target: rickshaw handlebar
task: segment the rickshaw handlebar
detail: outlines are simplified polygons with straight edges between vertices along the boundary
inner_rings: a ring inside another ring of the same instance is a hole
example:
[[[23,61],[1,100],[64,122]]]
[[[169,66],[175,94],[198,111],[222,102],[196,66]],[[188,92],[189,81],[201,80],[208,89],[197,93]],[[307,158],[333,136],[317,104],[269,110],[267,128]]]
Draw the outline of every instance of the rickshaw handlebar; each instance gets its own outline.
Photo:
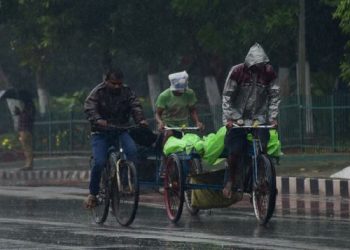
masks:
[[[252,129],[257,128],[276,128],[276,126],[272,125],[260,125],[256,126],[250,125],[245,125],[241,126],[237,124],[233,123],[233,125],[232,129],[239,128],[254,128]]]
[[[199,127],[171,127],[165,126],[164,129],[167,130],[179,130],[183,131],[194,130],[199,130]]]

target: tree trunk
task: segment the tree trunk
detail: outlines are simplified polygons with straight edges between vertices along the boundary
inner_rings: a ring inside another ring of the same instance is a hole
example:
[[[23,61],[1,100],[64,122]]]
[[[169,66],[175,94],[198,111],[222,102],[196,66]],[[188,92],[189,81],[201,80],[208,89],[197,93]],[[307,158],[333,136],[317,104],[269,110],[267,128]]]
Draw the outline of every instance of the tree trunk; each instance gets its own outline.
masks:
[[[305,98],[306,114],[305,112],[306,117],[305,122],[306,120],[306,133],[309,134],[313,134],[314,132],[313,117],[313,113],[311,108],[312,106],[311,83],[310,85],[310,69],[309,64],[307,61],[305,65],[306,66],[305,71]]]
[[[7,77],[3,70],[2,66],[0,64],[0,89],[5,89],[11,87],[11,86],[10,82],[9,82]]]
[[[39,111],[42,116],[48,112],[49,102],[49,93],[48,93],[46,84],[44,78],[42,67],[38,67],[38,68],[36,71],[36,78],[37,90],[39,107]]]
[[[305,36],[305,0],[299,0],[300,11],[299,12],[299,26],[298,47],[298,94],[299,98],[305,96],[305,69],[306,57]]]
[[[149,65],[148,76],[147,76],[149,92],[150,102],[151,102],[153,111],[155,112],[156,108],[155,107],[155,103],[157,98],[161,92],[160,79],[158,68],[156,65],[150,63]]]
[[[283,67],[279,67],[278,74],[279,83],[280,89],[280,94],[282,98],[284,97],[288,97],[289,95],[290,90],[289,81],[289,68]]]
[[[210,110],[212,115],[214,129],[217,130],[222,124],[221,119],[221,97],[218,86],[216,78],[212,75],[208,75],[204,77],[204,79],[205,87],[208,100],[210,106]]]
[[[110,52],[109,49],[106,49],[103,54],[102,63],[103,70],[102,77],[102,81],[104,81],[106,76],[106,72],[107,74],[112,68],[112,57]]]
[[[18,124],[19,118],[15,111],[16,107],[21,107],[23,104],[19,100],[15,99],[6,99],[6,102],[12,118],[13,123],[13,127],[16,132],[18,129]],[[1,65],[0,66],[0,89],[7,89],[11,87],[12,87],[12,85],[9,81]]]

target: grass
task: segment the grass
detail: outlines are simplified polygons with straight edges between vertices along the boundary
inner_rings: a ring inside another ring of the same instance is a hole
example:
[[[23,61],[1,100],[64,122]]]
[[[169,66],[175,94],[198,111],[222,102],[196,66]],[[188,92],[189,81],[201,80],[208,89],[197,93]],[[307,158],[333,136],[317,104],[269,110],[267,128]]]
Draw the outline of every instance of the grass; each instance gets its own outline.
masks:
[[[290,154],[282,156],[280,160],[280,164],[276,166],[276,172],[278,176],[292,176],[315,177],[328,178],[333,174],[341,170],[350,165],[350,154]]]

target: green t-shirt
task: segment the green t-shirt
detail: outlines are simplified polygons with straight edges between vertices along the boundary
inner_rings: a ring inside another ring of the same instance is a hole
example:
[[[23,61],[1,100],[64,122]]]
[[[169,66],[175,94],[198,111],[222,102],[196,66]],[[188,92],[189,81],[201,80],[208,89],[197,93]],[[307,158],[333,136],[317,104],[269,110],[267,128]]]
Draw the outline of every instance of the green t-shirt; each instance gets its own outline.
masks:
[[[166,125],[171,127],[178,126],[189,125],[189,107],[194,106],[197,101],[196,95],[192,89],[188,88],[181,96],[175,96],[171,90],[167,89],[160,94],[157,99],[156,103],[156,107],[164,109],[162,115],[162,119]]]

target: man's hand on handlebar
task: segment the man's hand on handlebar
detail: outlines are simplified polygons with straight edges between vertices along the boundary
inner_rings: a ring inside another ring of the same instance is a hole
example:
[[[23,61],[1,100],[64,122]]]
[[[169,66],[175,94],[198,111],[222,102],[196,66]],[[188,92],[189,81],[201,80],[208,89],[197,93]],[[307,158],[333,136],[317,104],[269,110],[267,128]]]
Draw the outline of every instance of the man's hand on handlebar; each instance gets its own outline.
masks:
[[[165,126],[164,122],[158,122],[158,130],[160,131],[164,131]]]
[[[261,125],[259,121],[258,120],[254,120],[252,126],[254,128],[259,127]]]
[[[245,125],[244,124],[244,121],[241,119],[237,119],[239,120],[227,120],[226,127],[227,128],[229,129],[233,127],[234,126],[238,126],[236,125],[241,126]]]
[[[270,125],[271,125],[276,128],[277,126],[278,128],[278,124],[277,120],[272,120],[271,122],[270,120]]]
[[[107,127],[108,125],[107,121],[103,119],[100,119],[96,121],[96,124],[101,127]]]
[[[203,123],[199,121],[196,122],[196,127],[198,127],[198,129],[202,131],[202,129],[203,131],[205,127]]]
[[[233,127],[233,121],[231,120],[227,120],[226,124],[226,128],[229,129]]]

